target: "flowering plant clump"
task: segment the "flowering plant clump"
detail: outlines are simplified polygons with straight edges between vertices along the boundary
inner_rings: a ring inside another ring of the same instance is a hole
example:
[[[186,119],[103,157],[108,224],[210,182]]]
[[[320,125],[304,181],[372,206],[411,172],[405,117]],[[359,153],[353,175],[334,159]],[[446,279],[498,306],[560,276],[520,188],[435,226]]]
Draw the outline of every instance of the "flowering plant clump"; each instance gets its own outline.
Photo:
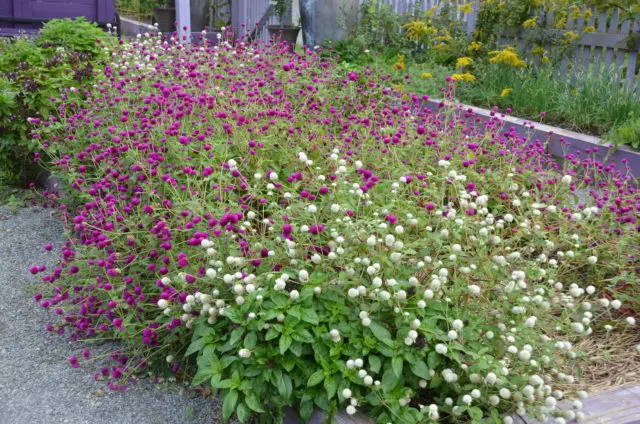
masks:
[[[572,396],[557,387],[575,379],[562,368],[586,360],[572,348],[576,341],[600,330],[602,323],[623,332],[637,307],[638,246],[638,193],[623,169],[597,162],[590,154],[569,156],[562,171],[545,152],[545,142],[523,138],[502,126],[498,116],[484,125],[469,111],[434,113],[421,106],[422,97],[389,89],[386,79],[369,70],[357,74],[311,52],[291,53],[287,46],[221,42],[218,46],[191,46],[147,36],[111,51],[113,60],[88,93],[86,108],[62,103],[59,118],[49,117],[35,137],[54,159],[55,169],[79,200],[77,209],[62,208],[73,237],[63,249],[60,264],[52,271],[33,267],[50,289],[35,299],[62,319],[50,327],[78,339],[115,338],[124,344],[116,366],[97,375],[116,389],[135,371],[174,374],[220,391],[225,420],[235,414],[240,421],[277,422],[285,405],[293,406],[305,419],[318,407],[332,417],[340,408],[352,415],[363,408],[380,423],[473,422],[510,423],[513,411],[561,420],[581,417],[579,392],[571,410],[559,411],[558,401]],[[587,184],[594,187],[588,202],[577,203],[575,194]],[[72,367],[83,361],[71,357]]]

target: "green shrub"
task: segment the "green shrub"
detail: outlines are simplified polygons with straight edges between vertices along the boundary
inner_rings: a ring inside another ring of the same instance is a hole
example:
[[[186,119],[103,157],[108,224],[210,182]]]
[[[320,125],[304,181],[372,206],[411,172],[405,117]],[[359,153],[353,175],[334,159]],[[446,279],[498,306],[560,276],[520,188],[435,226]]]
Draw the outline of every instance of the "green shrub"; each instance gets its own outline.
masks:
[[[29,118],[47,118],[63,94],[70,89],[75,93],[66,93],[65,96],[76,96],[80,99],[75,88],[92,77],[97,60],[105,55],[102,52],[104,42],[109,40],[109,36],[92,23],[81,18],[74,20],[66,19],[49,21],[36,39],[20,38],[0,42],[0,106],[3,112],[0,116],[0,182],[11,183],[31,183],[39,169],[33,165],[30,156],[33,151],[29,138],[30,127]]]
[[[43,27],[37,40],[39,46],[58,49],[63,48],[68,51],[89,54],[93,56],[102,56],[102,48],[99,42],[107,36],[105,32],[98,27],[94,22],[89,22],[83,17],[79,17],[75,19],[55,19],[48,22]]]

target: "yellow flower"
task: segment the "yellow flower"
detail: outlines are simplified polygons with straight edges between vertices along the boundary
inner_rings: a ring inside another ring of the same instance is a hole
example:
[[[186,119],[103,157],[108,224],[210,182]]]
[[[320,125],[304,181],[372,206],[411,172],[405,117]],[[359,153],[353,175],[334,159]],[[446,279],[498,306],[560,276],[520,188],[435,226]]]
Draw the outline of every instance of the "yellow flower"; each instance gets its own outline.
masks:
[[[400,84],[391,84],[392,88],[400,92],[404,91],[404,85]]]
[[[474,52],[480,50],[483,44],[482,42],[472,41],[469,47],[469,51],[472,52]]]
[[[461,68],[467,66],[472,62],[473,62],[473,59],[469,57],[461,57],[457,59],[456,64],[456,68]]]
[[[475,76],[467,72],[468,73],[456,74],[452,74],[451,76],[455,81],[459,81],[472,82],[476,80]]]
[[[586,21],[590,19],[593,15],[593,13],[591,9],[587,9],[584,14],[584,20]]]
[[[570,42],[574,41],[575,40],[580,37],[578,34],[572,31],[568,31],[564,33],[565,41]]]
[[[469,14],[473,12],[473,7],[471,3],[467,3],[460,6],[459,5],[459,9],[462,13]]]
[[[522,25],[524,29],[525,28],[532,28],[536,26],[538,17],[537,16],[532,18],[531,18],[524,21]]]
[[[447,44],[441,43],[442,44],[438,44],[433,47],[436,51],[443,52],[447,52],[452,50],[452,48],[451,46]]]
[[[439,41],[446,42],[451,41],[454,39],[448,34],[444,34],[446,35],[436,37],[435,36],[434,41],[438,42]]]
[[[510,88],[506,88],[504,89],[503,89],[500,95],[500,97],[505,97],[509,95],[512,91],[514,89]]]
[[[428,17],[434,15],[438,8],[438,5],[435,5],[430,8],[430,9],[425,12],[425,16]]]
[[[531,54],[534,55],[543,55],[545,51],[544,47],[538,46],[531,50]]]
[[[563,18],[558,19],[556,23],[555,22],[555,27],[559,29],[561,29],[565,27],[567,22],[566,18],[563,17]]]
[[[581,11],[579,7],[575,5],[573,5],[572,7],[571,5],[570,11],[571,17],[575,20],[577,20],[579,17],[581,13]]]
[[[434,35],[437,31],[434,27],[428,26],[424,21],[418,20],[413,20],[402,26],[406,30],[405,37],[411,41],[416,42],[420,41],[427,35]]]
[[[423,73],[422,73],[420,77],[423,78],[432,78],[432,74],[427,72]]]
[[[543,56],[542,59],[542,64],[549,64],[550,62],[549,58],[547,56]]]
[[[493,56],[488,60],[492,63],[499,64],[503,64],[515,67],[525,67],[526,63],[521,59],[515,51],[514,47],[509,46],[502,50],[489,52],[489,56]]]
[[[596,30],[597,29],[593,26],[588,26],[584,28],[584,33],[586,33],[595,32]]]

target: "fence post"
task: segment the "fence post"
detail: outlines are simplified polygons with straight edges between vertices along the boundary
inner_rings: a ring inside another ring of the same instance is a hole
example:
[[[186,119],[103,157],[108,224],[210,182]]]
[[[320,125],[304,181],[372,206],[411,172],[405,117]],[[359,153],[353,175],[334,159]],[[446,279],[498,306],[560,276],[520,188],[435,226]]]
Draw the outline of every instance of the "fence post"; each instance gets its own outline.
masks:
[[[190,0],[176,0],[175,3],[176,10],[177,30],[179,36],[180,42],[191,42]]]
[[[480,5],[479,0],[475,0],[472,5],[473,11],[465,17],[466,23],[466,30],[469,37],[472,38],[473,34],[476,29],[476,23],[479,11]]]

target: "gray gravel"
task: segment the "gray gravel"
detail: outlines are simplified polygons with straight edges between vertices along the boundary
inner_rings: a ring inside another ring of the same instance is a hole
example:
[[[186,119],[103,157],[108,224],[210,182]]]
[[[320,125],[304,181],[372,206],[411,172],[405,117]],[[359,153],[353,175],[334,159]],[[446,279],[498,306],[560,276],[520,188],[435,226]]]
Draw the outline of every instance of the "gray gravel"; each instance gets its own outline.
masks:
[[[55,251],[46,253],[42,247],[51,241],[57,248],[65,238],[61,222],[51,214],[51,210],[32,207],[21,209],[13,216],[6,207],[0,206],[0,424],[27,424],[52,423],[86,424],[223,423],[217,398],[204,399],[176,383],[153,384],[148,380],[141,380],[122,393],[108,390],[104,382],[94,382],[93,375],[100,365],[84,365],[77,369],[71,368],[66,359],[69,355],[78,354],[85,346],[81,343],[72,343],[64,336],[47,333],[43,328],[54,317],[36,305],[32,298],[39,280],[28,272],[29,266],[44,264],[51,268],[56,259]]]

